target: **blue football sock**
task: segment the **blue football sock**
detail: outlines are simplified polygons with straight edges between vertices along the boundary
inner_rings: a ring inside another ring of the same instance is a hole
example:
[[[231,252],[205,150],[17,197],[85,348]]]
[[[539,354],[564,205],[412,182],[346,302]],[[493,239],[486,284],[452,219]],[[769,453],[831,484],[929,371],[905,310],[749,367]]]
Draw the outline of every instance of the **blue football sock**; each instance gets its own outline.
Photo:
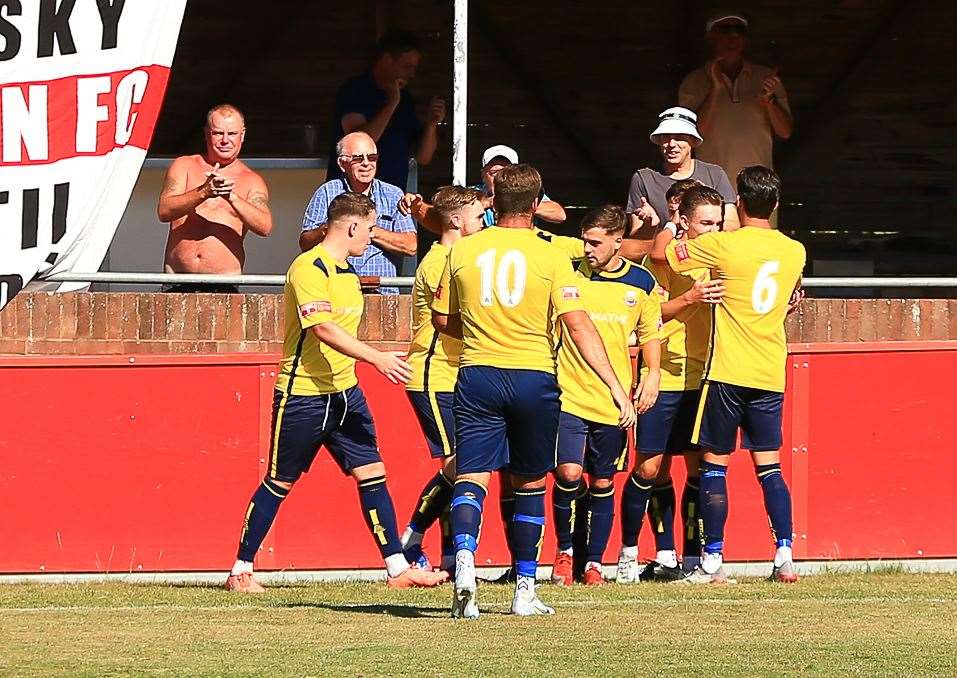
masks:
[[[676,499],[672,481],[668,480],[666,484],[654,486],[651,493],[647,510],[649,524],[655,537],[656,549],[660,551],[669,551],[675,549],[674,528],[674,518]]]
[[[576,520],[575,499],[581,484],[581,479],[572,484],[566,484],[561,481],[555,481],[552,492],[552,505],[558,549],[563,551],[572,548],[573,542],[573,534]]]
[[[446,509],[440,517],[439,520],[441,531],[441,552],[443,559],[449,558],[454,559],[455,555],[455,545],[452,533],[450,509],[447,505]]]
[[[703,520],[704,544],[703,553],[714,554],[723,553],[723,544],[724,530],[728,514],[727,473],[727,467],[707,462],[702,460],[700,468],[700,496],[701,512]]]
[[[682,557],[700,557],[701,549],[701,523],[699,501],[699,477],[689,477],[686,482],[681,499],[681,510],[684,535]]]
[[[515,497],[511,495],[502,496],[500,493],[499,501],[500,513],[506,544],[510,554],[510,559],[514,564],[515,556],[515,551],[512,540],[512,523],[515,510]]]
[[[423,534],[430,528],[448,506],[452,493],[452,484],[440,471],[426,484],[419,496],[415,510],[409,522],[409,526],[416,532]]]
[[[791,546],[793,534],[792,507],[790,492],[783,478],[780,463],[756,466],[756,472],[763,491],[765,507],[769,518],[776,546]]]
[[[587,562],[601,563],[611,533],[614,516],[615,490],[614,485],[606,488],[591,488],[589,492],[589,500],[587,518],[588,533],[587,550]]]
[[[237,559],[252,562],[261,544],[269,530],[279,509],[281,503],[289,491],[268,478],[265,478],[252,496],[246,512],[241,535]]]
[[[359,497],[364,517],[368,527],[373,536],[383,558],[402,553],[401,543],[397,532],[396,517],[392,500],[384,476],[380,476],[358,482]]]
[[[514,489],[515,511],[512,524],[512,540],[516,562],[516,571],[518,576],[535,578],[544,533],[545,517],[545,488],[537,488],[528,490]]]
[[[464,549],[474,553],[477,548],[479,534],[486,491],[484,487],[472,481],[466,480],[458,480],[454,485],[450,511],[454,546],[456,551]]]
[[[622,531],[622,546],[636,547],[641,525],[652,490],[654,480],[646,480],[642,478],[636,472],[631,474],[625,484],[621,499],[622,519],[621,523]]]

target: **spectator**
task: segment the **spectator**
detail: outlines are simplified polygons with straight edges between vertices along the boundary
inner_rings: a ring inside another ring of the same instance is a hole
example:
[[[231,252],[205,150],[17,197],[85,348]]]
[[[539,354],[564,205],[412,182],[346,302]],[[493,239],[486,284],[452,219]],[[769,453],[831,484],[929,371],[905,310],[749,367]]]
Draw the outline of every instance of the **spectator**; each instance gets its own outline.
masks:
[[[485,150],[482,157],[481,182],[471,187],[482,192],[485,211],[483,219],[485,226],[494,226],[496,222],[495,212],[492,207],[492,201],[494,194],[494,177],[505,167],[518,163],[518,152],[506,145],[494,145]],[[432,211],[432,206],[423,200],[420,194],[405,194],[400,206],[403,211],[411,214],[428,230],[438,235],[442,233],[442,218]],[[548,197],[543,190],[535,215],[535,222],[537,226],[545,222],[552,223],[563,223],[567,216],[562,206]]]
[[[697,111],[699,128],[705,139],[696,153],[698,158],[721,166],[732,179],[743,167],[754,165],[772,167],[773,137],[788,139],[794,127],[786,92],[775,69],[752,63],[744,58],[749,26],[747,19],[739,13],[718,13],[705,24],[713,58],[702,67],[687,75],[680,86],[678,96],[680,105]]]
[[[376,222],[371,235],[371,243],[363,255],[349,258],[349,262],[360,276],[396,276],[403,255],[415,255],[417,248],[417,237],[414,223],[408,215],[400,212],[398,206],[403,194],[400,188],[376,178],[379,157],[375,143],[369,135],[363,132],[354,132],[343,137],[336,146],[337,161],[344,177],[325,182],[316,190],[305,211],[299,242],[302,252],[311,249],[322,240],[327,222],[328,206],[334,197],[349,191],[367,195],[373,200],[376,210]],[[398,288],[382,287],[379,291],[383,294],[398,294]]]
[[[384,34],[378,42],[371,67],[368,71],[345,82],[337,92],[331,139],[339,139],[350,132],[361,131],[367,133],[380,149],[381,160],[378,175],[381,180],[406,190],[408,181],[409,158],[413,156],[420,165],[430,164],[438,142],[437,127],[444,119],[446,113],[445,100],[433,96],[428,106],[427,119],[424,127],[417,116],[414,101],[406,87],[415,76],[421,57],[420,45],[415,36],[405,31],[393,30]],[[335,156],[330,148],[327,179],[335,179],[344,176]]]
[[[730,230],[739,227],[735,205],[735,193],[722,167],[694,159],[691,150],[703,141],[697,129],[695,112],[683,108],[673,106],[660,114],[658,127],[650,134],[650,141],[659,147],[664,160],[661,172],[648,168],[640,169],[633,175],[626,208],[631,220],[631,237],[646,240],[653,238],[655,229],[670,217],[666,195],[669,188],[677,181],[690,178],[718,191],[725,201],[723,212],[725,229]]]
[[[242,273],[245,256],[243,241],[248,230],[264,238],[272,231],[272,218],[268,203],[268,191],[265,181],[238,159],[245,136],[244,116],[236,107],[229,104],[219,104],[208,112],[204,128],[205,154],[182,156],[175,159],[167,170],[157,208],[158,219],[171,225],[165,252],[164,270],[169,273],[216,274],[233,275]],[[164,286],[164,291],[184,292],[237,293],[237,286],[218,284],[177,284]]]

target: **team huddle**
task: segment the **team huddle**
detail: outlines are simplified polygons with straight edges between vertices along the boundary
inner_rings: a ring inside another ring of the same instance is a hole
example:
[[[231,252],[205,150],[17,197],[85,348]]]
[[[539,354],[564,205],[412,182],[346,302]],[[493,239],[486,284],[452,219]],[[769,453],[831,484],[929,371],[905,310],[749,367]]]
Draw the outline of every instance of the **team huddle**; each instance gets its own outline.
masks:
[[[558,540],[551,580],[560,585],[605,583],[601,566],[612,530],[616,504],[620,505],[622,536],[616,579],[620,584],[650,579],[694,583],[734,583],[723,570],[723,534],[728,512],[727,466],[741,428],[742,446],[751,452],[776,544],[772,579],[793,582],[791,498],[781,473],[779,456],[786,353],[784,318],[799,298],[804,246],[775,230],[769,221],[779,201],[780,182],[772,170],[758,165],[746,168],[737,176],[737,209],[742,227],[723,231],[722,194],[693,180],[677,181],[667,192],[669,220],[657,235],[642,265],[621,255],[629,217],[619,206],[601,206],[584,216],[580,238],[556,236],[538,228],[533,219],[542,193],[539,172],[525,164],[510,164],[495,175],[491,209],[475,188],[443,187],[430,204],[442,234],[419,265],[413,290],[413,339],[408,355],[379,351],[356,338],[364,304],[358,276],[346,260],[365,251],[376,214],[371,198],[347,191],[331,200],[323,240],[294,259],[286,278],[284,353],[276,385],[269,470],[247,507],[236,562],[227,581],[228,590],[262,592],[253,574],[253,560],[284,499],[323,445],[358,486],[362,513],[383,558],[391,587],[436,586],[453,578],[453,617],[479,617],[475,556],[491,474],[500,474],[502,512],[515,582],[512,613],[523,616],[554,613],[538,596],[536,580],[546,521],[546,478],[553,475],[551,517]],[[366,361],[395,383],[403,383],[438,469],[422,490],[406,529],[400,534],[371,415],[355,375],[355,361]],[[688,477],[680,500],[683,546],[679,559],[673,527],[677,503],[669,469],[674,455],[684,456]],[[656,543],[656,559],[642,570],[638,564],[638,534],[647,512]],[[434,569],[422,549],[423,535],[436,523],[442,523],[441,563]],[[615,496],[614,475],[628,470],[628,431],[634,428],[636,457],[618,503]],[[639,347],[638,370],[633,369],[631,347]]]

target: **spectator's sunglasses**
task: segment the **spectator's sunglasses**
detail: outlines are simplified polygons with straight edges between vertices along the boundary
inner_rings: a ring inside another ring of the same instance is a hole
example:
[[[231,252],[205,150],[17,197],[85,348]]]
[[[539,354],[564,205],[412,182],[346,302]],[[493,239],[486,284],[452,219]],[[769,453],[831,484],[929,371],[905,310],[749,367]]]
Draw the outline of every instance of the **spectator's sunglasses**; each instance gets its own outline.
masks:
[[[737,34],[742,35],[747,35],[748,31],[747,27],[738,23],[726,24],[717,26],[714,30],[719,33],[725,35]]]
[[[340,158],[352,164],[360,164],[367,160],[371,163],[377,162],[379,157],[379,153],[369,153],[367,154],[363,154],[341,155]]]

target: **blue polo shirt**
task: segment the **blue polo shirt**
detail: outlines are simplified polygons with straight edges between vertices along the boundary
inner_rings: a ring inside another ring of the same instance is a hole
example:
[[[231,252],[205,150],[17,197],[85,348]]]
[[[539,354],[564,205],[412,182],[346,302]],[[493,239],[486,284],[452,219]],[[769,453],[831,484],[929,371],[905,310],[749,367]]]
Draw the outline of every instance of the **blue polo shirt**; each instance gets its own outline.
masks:
[[[400,101],[382,135],[376,143],[379,155],[376,176],[384,182],[400,187],[404,191],[408,182],[409,160],[414,154],[423,133],[423,126],[416,115],[413,98],[407,89],[402,89]],[[375,81],[370,71],[345,82],[337,91],[327,172],[327,179],[341,178],[343,174],[337,163],[335,145],[345,134],[341,124],[343,116],[349,113],[359,113],[368,120],[375,116],[386,104],[388,96]]]

